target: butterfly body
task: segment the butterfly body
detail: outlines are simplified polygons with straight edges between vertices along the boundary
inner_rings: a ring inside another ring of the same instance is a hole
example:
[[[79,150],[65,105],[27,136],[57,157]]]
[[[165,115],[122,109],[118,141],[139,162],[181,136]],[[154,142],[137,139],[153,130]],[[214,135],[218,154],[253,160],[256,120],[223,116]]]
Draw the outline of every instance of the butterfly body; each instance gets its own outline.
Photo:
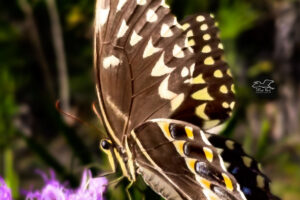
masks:
[[[230,140],[207,134],[207,130],[220,124],[230,116],[235,104],[233,81],[228,67],[223,58],[223,47],[217,35],[217,29],[213,17],[209,15],[194,15],[179,23],[163,0],[98,0],[96,5],[95,38],[94,43],[96,86],[100,108],[100,115],[108,133],[109,139],[101,141],[101,148],[108,154],[112,166],[115,170],[117,162],[123,173],[131,182],[136,181],[137,175],[141,175],[146,183],[156,192],[168,200],[246,200],[255,199],[254,191],[258,192],[264,199],[272,199],[268,186],[268,181],[253,162],[242,162],[250,158]],[[242,176],[249,171],[255,183],[248,184]]]

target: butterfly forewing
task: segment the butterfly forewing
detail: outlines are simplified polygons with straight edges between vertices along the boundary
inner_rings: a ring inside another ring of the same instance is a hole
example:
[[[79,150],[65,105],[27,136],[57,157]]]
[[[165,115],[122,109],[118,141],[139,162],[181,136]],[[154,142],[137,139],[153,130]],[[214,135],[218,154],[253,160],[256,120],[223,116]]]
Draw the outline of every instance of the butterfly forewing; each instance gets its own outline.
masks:
[[[234,89],[233,82],[229,68],[227,64],[224,60],[223,46],[218,36],[218,29],[215,25],[215,21],[212,15],[205,14],[201,15],[194,15],[188,17],[181,23],[188,38],[188,43],[194,50],[195,69],[193,73],[193,77],[191,80],[192,88],[189,95],[185,101],[186,103],[182,104],[172,116],[172,118],[179,119],[193,123],[205,129],[211,128],[219,124],[225,120],[230,116],[235,104],[234,99]]]
[[[110,133],[120,145],[124,140],[124,136],[129,134],[132,129],[142,122],[150,119],[163,117],[181,119],[208,128],[219,123],[228,117],[233,96],[230,90],[231,79],[225,73],[227,69],[226,64],[211,67],[205,60],[207,56],[219,63],[218,59],[222,55],[222,51],[214,50],[210,56],[206,55],[188,43],[187,29],[178,23],[175,17],[171,13],[164,1],[158,0],[146,0],[126,1],[108,0],[106,1],[98,1],[97,6],[95,36],[95,66],[97,85],[97,90],[99,97],[102,115]],[[222,69],[224,73],[224,79],[216,80],[208,77],[218,68]],[[228,94],[220,94],[220,86],[228,88]],[[203,72],[203,83],[199,83],[199,76]],[[202,46],[202,41],[194,39],[197,43]],[[208,22],[207,27],[214,26]],[[212,40],[217,36],[212,34]],[[204,125],[204,121],[211,122]]]
[[[239,185],[231,174],[227,172],[222,159],[219,155],[218,149],[211,145],[203,131],[192,125],[182,121],[163,119],[156,119],[145,123],[132,131],[132,144],[136,162],[139,167],[139,171],[143,176],[152,176],[152,180],[156,180],[157,176],[162,178],[161,184],[158,182],[155,187],[152,187],[156,192],[165,191],[166,185],[174,190],[183,199],[199,199],[241,200],[246,198],[241,191]],[[149,177],[145,180],[150,184],[155,185]],[[169,197],[160,193],[168,200]]]
[[[117,1],[113,0],[106,4],[99,0],[97,6],[96,26],[100,26],[95,28],[95,43],[96,49],[95,54],[97,86],[102,114],[111,128],[110,134],[114,134],[117,140],[121,141],[126,133],[142,121],[157,116],[168,116],[170,112],[170,101],[180,95],[168,89],[170,74],[181,68],[184,63],[191,63],[192,49],[185,45],[185,35],[181,29],[175,17],[169,13],[169,10],[163,2],[159,0]],[[103,23],[97,22],[98,19]]]

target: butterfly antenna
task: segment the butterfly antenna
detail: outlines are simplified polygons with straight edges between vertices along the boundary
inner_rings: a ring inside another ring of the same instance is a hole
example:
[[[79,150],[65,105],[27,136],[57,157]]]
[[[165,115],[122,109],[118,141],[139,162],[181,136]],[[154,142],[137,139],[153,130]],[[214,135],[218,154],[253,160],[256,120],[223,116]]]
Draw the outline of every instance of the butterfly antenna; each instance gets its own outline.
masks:
[[[58,100],[57,99],[55,106],[57,110],[57,111],[61,113],[67,117],[68,117],[90,128],[92,128],[98,132],[103,135],[105,135],[105,133],[101,130],[95,126],[83,120],[82,120],[75,116],[61,109],[60,105],[60,101]]]
[[[94,112],[97,116],[98,118],[102,120],[102,118],[96,106],[96,102],[94,101],[92,104],[92,108]]]

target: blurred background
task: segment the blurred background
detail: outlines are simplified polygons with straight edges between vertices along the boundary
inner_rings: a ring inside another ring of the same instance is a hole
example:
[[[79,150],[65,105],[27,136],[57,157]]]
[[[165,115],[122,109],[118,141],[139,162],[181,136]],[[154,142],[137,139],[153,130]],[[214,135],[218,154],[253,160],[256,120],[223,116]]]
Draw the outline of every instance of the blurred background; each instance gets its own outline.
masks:
[[[20,194],[21,190],[37,189],[42,187],[43,179],[35,173],[36,168],[46,172],[53,168],[59,179],[68,182],[75,187],[79,182],[82,169],[92,167],[95,176],[109,170],[107,159],[99,149],[99,140],[104,137],[102,124],[91,109],[92,102],[97,101],[94,87],[93,64],[93,32],[94,0],[16,0],[16,1],[0,1],[0,174],[12,189],[15,199],[24,199]],[[221,133],[238,141],[244,146],[246,152],[262,163],[265,173],[272,179],[272,192],[286,200],[300,200],[300,194],[300,62],[300,2],[296,0],[181,0],[169,0],[172,10],[180,20],[189,14],[205,12],[214,13],[219,24],[222,40],[225,46],[226,58],[231,67],[237,88],[238,105],[236,111]],[[133,199],[142,199],[142,193],[146,193],[146,199],[160,199],[140,179],[132,191]],[[116,187],[109,187],[106,198],[120,200],[127,198],[124,189],[128,183],[125,179]],[[79,118],[83,123],[62,114],[56,109],[55,104],[59,98],[62,110]],[[266,80],[272,80],[268,91],[258,87]],[[110,177],[112,181],[118,175]]]

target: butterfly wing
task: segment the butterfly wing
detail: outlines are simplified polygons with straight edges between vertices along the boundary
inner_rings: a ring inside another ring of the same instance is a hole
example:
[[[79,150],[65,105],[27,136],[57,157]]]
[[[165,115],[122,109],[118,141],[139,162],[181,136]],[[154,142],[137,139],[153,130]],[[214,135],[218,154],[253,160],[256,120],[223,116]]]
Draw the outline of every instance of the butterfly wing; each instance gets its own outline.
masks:
[[[205,121],[213,121],[205,129],[215,125],[226,118],[230,110],[232,96],[229,83],[222,88],[226,90],[229,97],[224,94],[217,104],[212,103],[219,97],[220,83],[216,85],[212,84],[215,80],[211,75],[216,67],[212,63],[218,64],[221,51],[215,51],[210,54],[203,54],[189,44],[186,29],[178,23],[163,0],[98,0],[96,8],[95,33],[95,68],[97,91],[102,117],[109,134],[117,145],[123,145],[124,139],[134,127],[149,119],[160,118],[171,118],[182,119],[203,126]],[[225,107],[227,113],[219,112],[221,101],[228,100]],[[224,74],[222,79],[227,79],[226,66],[222,68]],[[203,75],[203,80],[201,76],[202,71],[206,71]],[[210,84],[205,83],[210,80]]]
[[[234,94],[234,88],[233,81],[230,70],[227,64],[224,60],[224,55],[223,46],[218,36],[218,29],[213,15],[205,14],[201,15],[191,15],[181,22],[187,36],[189,45],[193,48],[195,56],[195,70],[193,73],[193,77],[192,82],[194,85],[191,90],[191,94],[186,101],[188,104],[182,104],[172,116],[172,118],[190,122],[199,126],[205,129],[215,126],[227,119],[230,115],[235,105]]]
[[[270,191],[270,181],[262,172],[260,168],[258,163],[251,157],[246,154],[242,148],[241,145],[231,140],[221,136],[209,134],[205,134],[208,140],[215,148],[219,149],[220,154],[224,162],[228,172],[229,172],[233,175],[240,185],[243,192],[248,200],[266,199],[273,200],[279,200],[279,198],[273,195]]]
[[[204,199],[229,200],[239,200],[246,199],[233,175],[227,171],[223,160],[218,151],[208,140],[204,132],[197,127],[182,121],[166,119],[156,119],[147,122],[136,128],[131,134],[130,142],[138,169],[138,173],[142,175],[145,181],[158,193],[167,199],[183,199],[200,200]]]

